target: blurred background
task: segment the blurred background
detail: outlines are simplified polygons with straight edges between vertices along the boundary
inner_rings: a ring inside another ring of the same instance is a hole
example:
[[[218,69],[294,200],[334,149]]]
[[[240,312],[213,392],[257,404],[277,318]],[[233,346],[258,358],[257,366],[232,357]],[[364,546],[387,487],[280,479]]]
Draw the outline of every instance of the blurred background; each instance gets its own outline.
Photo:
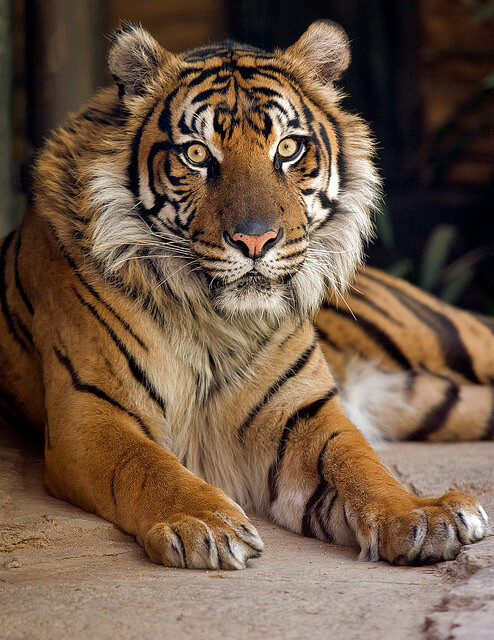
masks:
[[[109,34],[123,22],[140,22],[166,47],[176,52],[205,42],[231,38],[269,49],[290,45],[314,19],[329,18],[343,25],[352,40],[353,62],[342,83],[348,93],[345,107],[363,115],[370,123],[379,144],[379,164],[385,185],[385,198],[377,218],[378,238],[369,249],[369,262],[415,282],[443,298],[484,313],[494,314],[494,0],[187,0],[0,0],[0,230],[2,235],[19,222],[28,203],[30,166],[34,154],[48,131],[63,120],[67,112],[77,109],[98,87],[111,81],[104,66]]]

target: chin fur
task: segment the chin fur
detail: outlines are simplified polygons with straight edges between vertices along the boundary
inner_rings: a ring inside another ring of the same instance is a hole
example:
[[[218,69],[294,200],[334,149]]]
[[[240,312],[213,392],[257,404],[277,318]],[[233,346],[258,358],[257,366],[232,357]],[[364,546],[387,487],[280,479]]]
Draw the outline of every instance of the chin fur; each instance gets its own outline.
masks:
[[[222,286],[215,290],[213,296],[213,303],[216,309],[223,314],[232,317],[240,315],[257,315],[279,319],[290,313],[290,297],[287,293],[286,286],[269,282],[262,278],[254,278]]]

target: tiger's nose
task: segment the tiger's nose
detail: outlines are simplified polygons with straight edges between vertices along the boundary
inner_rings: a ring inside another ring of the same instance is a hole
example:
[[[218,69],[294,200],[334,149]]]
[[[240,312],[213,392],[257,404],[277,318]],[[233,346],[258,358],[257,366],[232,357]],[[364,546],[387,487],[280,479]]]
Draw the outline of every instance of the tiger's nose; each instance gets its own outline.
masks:
[[[259,258],[264,256],[268,249],[274,246],[282,238],[282,229],[280,228],[277,232],[269,228],[265,222],[259,221],[253,221],[251,222],[243,223],[237,226],[232,235],[225,231],[225,239],[231,245],[237,248],[247,257],[254,259]]]

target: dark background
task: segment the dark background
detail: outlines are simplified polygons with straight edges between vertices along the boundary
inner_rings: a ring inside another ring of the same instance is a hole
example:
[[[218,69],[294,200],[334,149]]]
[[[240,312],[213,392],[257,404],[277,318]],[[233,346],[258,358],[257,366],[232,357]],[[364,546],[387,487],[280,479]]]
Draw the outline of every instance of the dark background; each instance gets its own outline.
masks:
[[[291,45],[314,19],[329,18],[342,24],[352,40],[353,62],[342,82],[348,95],[344,106],[363,115],[370,123],[378,142],[379,164],[385,185],[385,201],[377,218],[378,238],[369,250],[369,261],[420,284],[443,298],[486,313],[494,313],[494,60],[494,0],[189,0],[13,0],[0,0],[0,83],[0,140],[5,151],[0,162],[0,229],[3,233],[19,221],[26,206],[31,158],[48,130],[60,122],[68,111],[76,109],[99,86],[110,81],[105,68],[105,53],[109,34],[123,22],[141,22],[166,47],[176,52],[208,41],[232,38],[269,49]]]

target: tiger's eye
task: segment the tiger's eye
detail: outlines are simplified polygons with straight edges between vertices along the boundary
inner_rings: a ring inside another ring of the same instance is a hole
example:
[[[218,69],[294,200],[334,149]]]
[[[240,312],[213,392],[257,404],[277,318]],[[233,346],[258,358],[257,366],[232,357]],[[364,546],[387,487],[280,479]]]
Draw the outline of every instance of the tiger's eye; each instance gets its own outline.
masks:
[[[201,164],[207,160],[209,153],[206,147],[199,143],[195,143],[186,148],[186,154],[188,159],[197,164]]]
[[[284,158],[289,158],[295,155],[299,148],[299,142],[292,138],[286,138],[280,142],[278,146],[277,151],[278,155]]]

